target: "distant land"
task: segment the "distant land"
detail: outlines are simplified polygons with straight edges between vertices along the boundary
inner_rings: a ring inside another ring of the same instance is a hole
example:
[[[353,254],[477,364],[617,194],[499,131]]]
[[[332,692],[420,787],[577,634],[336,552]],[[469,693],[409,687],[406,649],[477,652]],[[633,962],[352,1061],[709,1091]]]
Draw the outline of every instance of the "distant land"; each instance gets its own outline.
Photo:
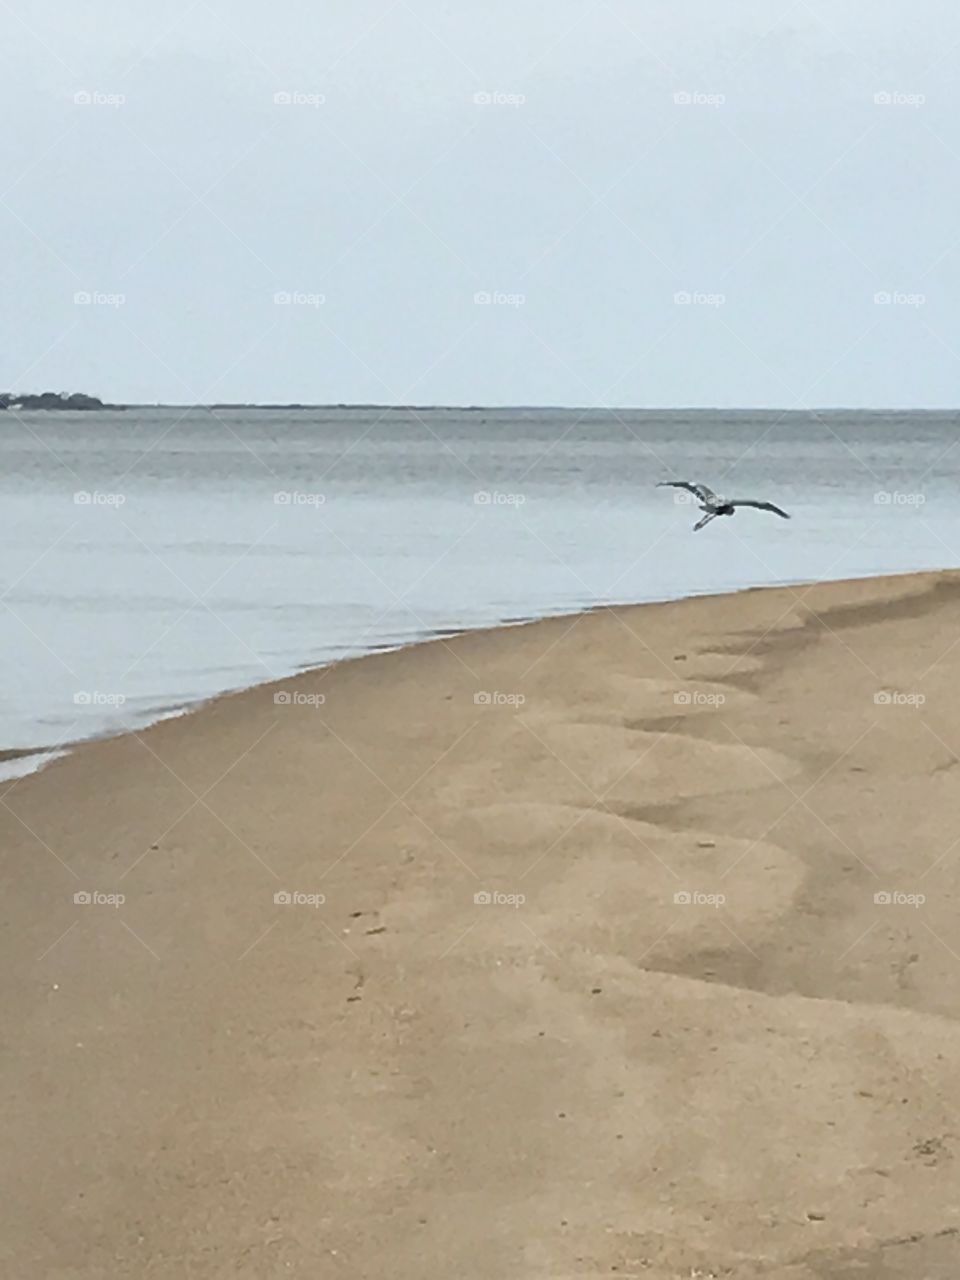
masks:
[[[448,408],[463,412],[474,412],[485,410],[486,406],[361,403],[278,403],[232,402],[205,404],[166,404],[158,403],[130,404],[108,403],[88,394],[44,391],[39,393],[0,392],[0,410],[122,410],[134,408],[149,409],[206,409],[210,411],[240,410],[351,410],[410,411]]]
[[[105,410],[126,408],[121,405],[106,404],[97,397],[82,393],[46,392],[25,394],[9,392],[0,393],[0,411],[11,410]]]
[[[104,402],[96,396],[78,392],[73,393],[45,391],[38,393],[0,392],[0,410],[62,410],[75,411],[122,410],[133,408],[158,409],[206,409],[210,411],[240,410],[357,410],[410,411],[441,408],[452,408],[461,411],[478,411],[484,406],[455,406],[403,404],[388,405],[380,403],[265,403],[240,402],[184,405],[180,404],[124,404]]]

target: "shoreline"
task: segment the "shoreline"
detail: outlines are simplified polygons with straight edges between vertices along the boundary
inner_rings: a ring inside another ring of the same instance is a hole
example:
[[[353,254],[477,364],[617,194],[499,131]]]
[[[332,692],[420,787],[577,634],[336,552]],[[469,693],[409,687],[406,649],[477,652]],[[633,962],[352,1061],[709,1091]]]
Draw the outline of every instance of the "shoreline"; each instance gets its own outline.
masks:
[[[729,599],[754,592],[774,592],[805,591],[830,583],[849,585],[881,579],[890,582],[951,573],[950,568],[938,570],[908,570],[894,575],[882,572],[850,578],[809,580],[801,579],[769,585],[747,586],[721,592],[706,592],[610,604],[603,603],[565,613],[552,613],[515,619],[505,619],[492,624],[460,629],[439,629],[421,637],[397,644],[377,645],[366,651],[323,663],[306,665],[294,673],[227,689],[187,702],[175,701],[161,708],[141,725],[92,733],[88,736],[66,739],[51,745],[25,747],[0,745],[0,784],[46,770],[50,765],[89,744],[140,734],[166,720],[192,716],[223,699],[233,697],[334,669],[345,663],[353,663],[386,654],[405,652],[425,645],[442,644],[466,635],[492,635],[519,627],[529,627],[547,621],[585,618],[605,610],[639,609],[688,601]],[[19,759],[32,766],[19,773],[17,766]]]
[[[3,1059],[2,1118],[17,1179],[0,1212],[11,1271],[90,1279],[248,1274],[459,1276],[469,1279],[729,1274],[749,1280],[843,1280],[855,1273],[946,1280],[957,1272],[960,1226],[954,1067],[960,1048],[960,967],[952,932],[960,892],[959,685],[960,570],[768,588],[543,619],[356,658],[227,695],[140,732],[93,741],[5,790],[0,816],[6,892],[0,911],[0,982],[12,1052]]]

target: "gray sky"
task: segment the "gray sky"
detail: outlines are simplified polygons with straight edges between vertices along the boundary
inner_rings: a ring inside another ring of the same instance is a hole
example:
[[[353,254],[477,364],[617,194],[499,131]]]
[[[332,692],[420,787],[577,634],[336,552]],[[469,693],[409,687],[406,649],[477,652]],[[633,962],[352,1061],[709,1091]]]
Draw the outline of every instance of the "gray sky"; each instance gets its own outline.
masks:
[[[960,172],[960,11],[953,0],[655,0],[551,0],[550,5],[501,0],[172,0],[148,7],[122,0],[1,0],[3,50],[0,218],[2,389],[84,389],[118,401],[218,400],[612,405],[951,406],[960,402],[958,295]]]

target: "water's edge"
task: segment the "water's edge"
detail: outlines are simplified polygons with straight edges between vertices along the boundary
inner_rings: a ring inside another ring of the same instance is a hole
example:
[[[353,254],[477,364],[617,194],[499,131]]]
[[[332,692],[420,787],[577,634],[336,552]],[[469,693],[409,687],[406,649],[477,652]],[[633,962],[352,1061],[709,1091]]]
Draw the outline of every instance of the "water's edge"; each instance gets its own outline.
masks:
[[[364,661],[372,657],[436,643],[463,635],[502,631],[550,620],[570,620],[608,609],[634,609],[686,600],[727,598],[751,592],[814,587],[826,582],[854,582],[884,579],[894,582],[923,575],[950,572],[952,567],[944,566],[939,571],[923,568],[892,574],[879,572],[850,578],[799,579],[758,586],[747,586],[724,592],[698,591],[639,600],[600,603],[567,613],[540,613],[520,618],[505,618],[495,623],[435,630],[404,643],[374,646],[346,657],[303,667],[286,675],[235,687],[225,688],[209,696],[158,707],[155,714],[142,722],[118,727],[115,731],[99,732],[43,747],[0,749],[0,782],[13,782],[39,772],[85,745],[138,733],[169,719],[193,716],[220,699],[275,685],[287,685],[301,676],[308,676],[347,663]]]

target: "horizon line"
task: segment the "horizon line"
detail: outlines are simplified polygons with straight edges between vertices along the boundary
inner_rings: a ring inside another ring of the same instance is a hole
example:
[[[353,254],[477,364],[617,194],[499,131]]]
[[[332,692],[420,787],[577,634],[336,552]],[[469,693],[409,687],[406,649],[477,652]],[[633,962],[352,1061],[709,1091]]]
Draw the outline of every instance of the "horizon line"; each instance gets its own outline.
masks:
[[[598,405],[534,403],[427,403],[264,401],[198,402],[174,402],[104,401],[104,407],[160,409],[266,409],[393,410],[398,411],[443,409],[465,411],[556,410],[590,412],[717,412],[721,413],[770,412],[808,414],[835,412],[895,413],[899,412],[936,413],[960,412],[960,405],[920,406],[907,404],[875,406],[856,404],[844,404],[785,407],[781,405],[733,405],[727,406],[704,404],[676,405]]]

